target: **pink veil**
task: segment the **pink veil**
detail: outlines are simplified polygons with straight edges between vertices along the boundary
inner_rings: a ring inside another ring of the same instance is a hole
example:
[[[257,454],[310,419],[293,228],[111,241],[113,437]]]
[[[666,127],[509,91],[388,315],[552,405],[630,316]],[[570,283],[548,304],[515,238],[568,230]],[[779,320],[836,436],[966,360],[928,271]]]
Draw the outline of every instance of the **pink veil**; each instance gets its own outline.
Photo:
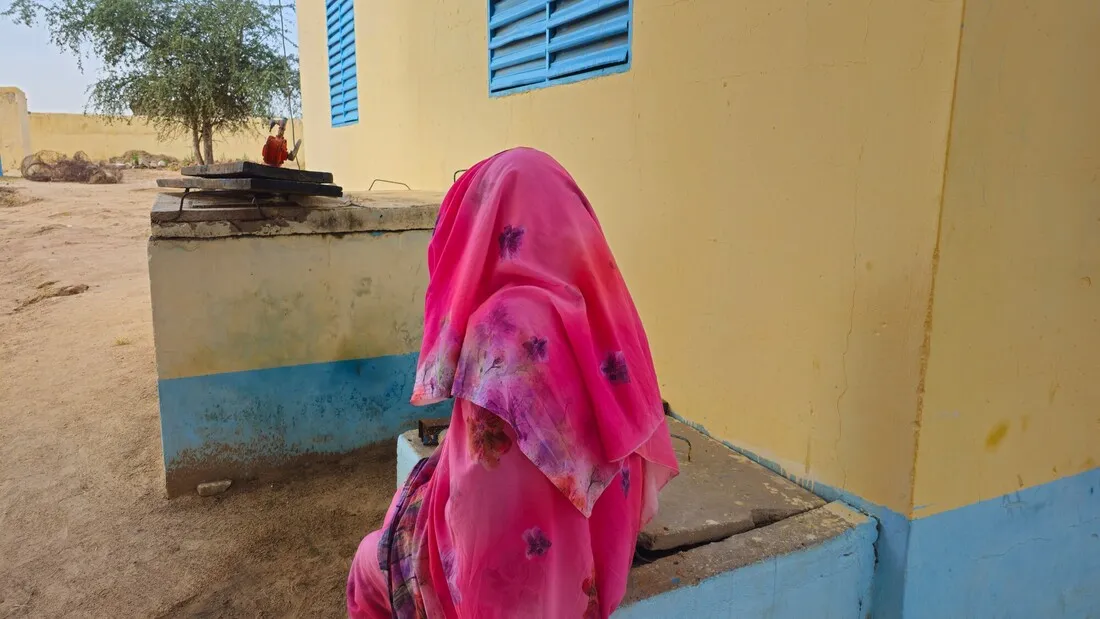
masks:
[[[470,168],[446,195],[428,252],[429,281],[425,305],[425,327],[412,402],[422,406],[453,397],[463,398],[496,414],[514,429],[520,449],[584,515],[589,516],[597,499],[621,468],[621,461],[636,452],[646,461],[645,519],[655,513],[657,491],[678,472],[647,339],[637,312],[589,202],[567,172],[548,155],[532,149],[514,149],[497,155]]]

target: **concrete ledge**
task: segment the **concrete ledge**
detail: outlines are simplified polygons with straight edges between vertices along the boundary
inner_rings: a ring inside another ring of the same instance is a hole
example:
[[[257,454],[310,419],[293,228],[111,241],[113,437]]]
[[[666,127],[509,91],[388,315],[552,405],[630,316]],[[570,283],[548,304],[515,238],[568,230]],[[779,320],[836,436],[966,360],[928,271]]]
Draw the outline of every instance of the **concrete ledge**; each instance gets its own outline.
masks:
[[[661,492],[661,508],[657,516],[639,535],[639,550],[651,553],[716,541],[782,520],[824,505],[824,500],[790,481],[779,476],[682,423],[669,419],[669,429],[674,436],[681,473]],[[399,436],[397,444],[397,487],[401,487],[418,461],[431,455],[435,448],[422,446],[416,431],[411,431]]]
[[[661,492],[661,508],[654,520],[639,535],[639,548],[649,551],[661,551],[715,541],[785,519],[825,504],[824,500],[798,485],[770,471],[683,423],[670,419],[668,423],[680,466],[680,475],[672,480]]]
[[[184,198],[182,193],[162,193],[155,200],[150,217],[152,238],[205,239],[241,236],[273,236],[303,234],[333,234],[419,230],[432,230],[443,195],[435,192],[352,192],[342,198],[301,197],[295,198],[267,198],[254,201],[251,196],[229,194],[193,193]]]
[[[696,619],[726,618],[813,619],[861,619],[868,614],[875,558],[874,545],[878,535],[875,521],[837,501],[771,525],[690,550],[672,555],[632,569],[626,598],[615,617],[625,619],[687,616]]]
[[[660,516],[639,536],[639,550],[622,607],[614,615],[618,618],[664,618],[688,615],[693,619],[767,617],[771,619],[840,618],[863,619],[869,610],[877,534],[877,522],[840,502],[828,503],[796,486],[787,489],[784,479],[734,453],[712,440],[710,445],[683,425],[672,422],[673,433],[691,438],[692,462],[685,462],[686,451],[678,449],[683,475],[663,492]],[[422,446],[415,430],[402,434],[397,440],[397,486],[401,487],[418,461],[431,455],[436,448]],[[657,558],[643,550],[646,537],[655,538],[661,548],[682,540],[693,544],[687,550],[661,552]],[[700,493],[700,487],[714,482],[713,493]],[[727,534],[731,527],[742,529]]]

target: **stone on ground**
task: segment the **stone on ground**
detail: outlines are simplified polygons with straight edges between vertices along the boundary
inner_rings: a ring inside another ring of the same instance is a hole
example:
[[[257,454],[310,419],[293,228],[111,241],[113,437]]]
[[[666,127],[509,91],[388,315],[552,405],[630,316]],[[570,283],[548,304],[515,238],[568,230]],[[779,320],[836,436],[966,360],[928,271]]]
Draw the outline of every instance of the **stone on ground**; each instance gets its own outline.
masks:
[[[220,481],[201,483],[197,485],[197,492],[199,496],[207,497],[223,493],[231,486],[232,482],[231,480],[220,480]]]

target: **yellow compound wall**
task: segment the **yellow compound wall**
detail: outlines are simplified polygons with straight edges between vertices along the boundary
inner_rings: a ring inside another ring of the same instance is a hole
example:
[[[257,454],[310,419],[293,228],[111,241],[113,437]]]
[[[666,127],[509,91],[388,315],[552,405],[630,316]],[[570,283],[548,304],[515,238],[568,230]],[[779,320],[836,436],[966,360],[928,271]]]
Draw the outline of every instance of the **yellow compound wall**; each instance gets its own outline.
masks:
[[[156,155],[167,155],[182,160],[191,160],[193,151],[189,136],[177,136],[170,139],[160,139],[156,130],[141,118],[111,119],[96,115],[28,112],[26,95],[19,88],[0,88],[0,159],[5,173],[17,172],[23,157],[41,150],[51,150],[70,156],[81,150],[96,162],[117,157],[130,150],[143,150]],[[214,151],[217,160],[260,160],[262,148],[268,134],[268,121],[258,120],[241,132],[215,135]],[[302,122],[295,119],[287,129],[287,140],[293,142],[292,136],[304,138]],[[304,139],[297,162],[304,166],[307,147]]]

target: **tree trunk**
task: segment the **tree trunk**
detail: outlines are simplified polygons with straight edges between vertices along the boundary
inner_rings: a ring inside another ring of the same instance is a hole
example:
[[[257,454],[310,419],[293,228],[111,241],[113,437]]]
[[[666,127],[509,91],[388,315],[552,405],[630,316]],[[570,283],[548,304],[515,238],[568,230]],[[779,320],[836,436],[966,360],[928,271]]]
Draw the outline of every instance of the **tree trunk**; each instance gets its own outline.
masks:
[[[197,124],[191,126],[192,138],[193,154],[196,165],[204,165],[205,163],[202,152],[200,139],[199,128]]]
[[[202,137],[204,153],[204,159],[207,165],[214,164],[213,138],[213,131],[211,123],[204,123],[202,129]]]

